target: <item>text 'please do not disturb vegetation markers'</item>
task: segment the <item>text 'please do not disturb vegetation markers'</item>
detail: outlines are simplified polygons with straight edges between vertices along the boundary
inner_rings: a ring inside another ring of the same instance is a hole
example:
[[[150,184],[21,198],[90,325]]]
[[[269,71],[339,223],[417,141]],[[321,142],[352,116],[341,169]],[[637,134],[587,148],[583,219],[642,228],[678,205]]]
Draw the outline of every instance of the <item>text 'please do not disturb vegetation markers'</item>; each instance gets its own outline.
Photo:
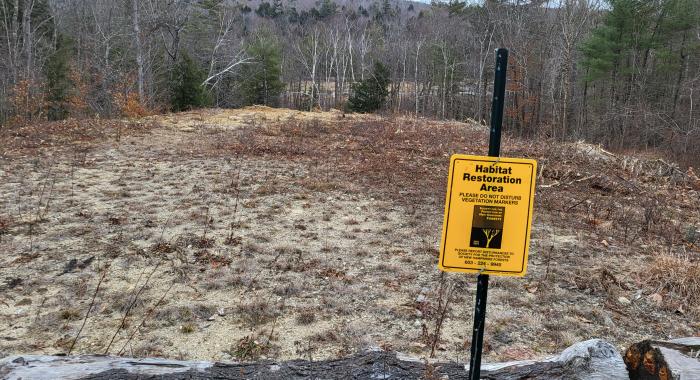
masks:
[[[511,276],[524,276],[527,268],[527,260],[535,185],[536,161],[528,159],[461,155],[453,155],[450,163],[446,201],[439,262],[439,268],[444,271],[450,271]]]

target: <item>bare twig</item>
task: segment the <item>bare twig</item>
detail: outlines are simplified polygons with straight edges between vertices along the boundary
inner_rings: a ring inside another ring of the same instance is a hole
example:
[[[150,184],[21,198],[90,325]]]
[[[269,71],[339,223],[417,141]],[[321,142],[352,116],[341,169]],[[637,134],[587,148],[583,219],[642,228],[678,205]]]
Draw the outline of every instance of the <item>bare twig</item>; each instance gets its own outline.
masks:
[[[211,208],[207,207],[204,224],[203,230],[203,234],[201,239],[202,243],[206,241],[206,237],[208,230],[210,219],[210,209]]]
[[[127,346],[145,323],[158,306],[162,303],[165,298],[169,293],[176,281],[173,281],[168,288],[163,294],[161,298],[150,308],[141,321],[136,327],[132,333],[124,344],[122,348],[119,350],[118,355],[122,354]]]
[[[103,269],[103,273],[99,280],[96,288],[93,294],[91,302],[83,320],[82,324],[75,337],[68,351],[67,355],[70,355],[78,339],[81,334],[89,316],[92,309],[94,305],[96,297],[100,289],[102,283],[106,276],[109,271],[109,264]]]
[[[551,258],[554,247],[554,245],[551,245],[547,255],[546,265],[546,269],[544,277],[544,281],[547,281],[549,274],[550,270],[550,266]]]
[[[70,171],[70,176],[71,190],[69,200],[69,205],[73,207],[74,199],[74,187],[75,169],[77,158],[77,154],[74,154],[74,158],[71,160]]]
[[[572,209],[585,202],[589,200],[588,198],[583,198],[582,200],[566,208],[568,209],[564,210],[567,212],[572,210]]]
[[[239,159],[236,177],[235,189],[236,193],[235,197],[233,215],[233,221],[230,222],[230,230],[229,235],[226,240],[228,243],[232,243],[234,239],[233,232],[234,234],[234,228],[237,224],[237,216],[238,208],[240,197],[240,174],[242,165]]]
[[[434,335],[431,344],[431,349],[430,358],[434,358],[435,352],[440,340],[441,331],[448,311],[452,293],[454,286],[447,284],[447,282],[443,272],[440,273],[440,285],[438,293],[438,301]]]
[[[144,283],[136,294],[132,301],[128,306],[124,314],[119,326],[115,332],[109,344],[104,353],[104,355],[108,355],[111,347],[116,337],[121,330],[124,326],[127,318],[131,310],[135,304],[137,302],[138,298],[145,288],[150,280],[152,276],[159,267],[162,260],[159,260],[155,267],[149,274],[146,279]]]

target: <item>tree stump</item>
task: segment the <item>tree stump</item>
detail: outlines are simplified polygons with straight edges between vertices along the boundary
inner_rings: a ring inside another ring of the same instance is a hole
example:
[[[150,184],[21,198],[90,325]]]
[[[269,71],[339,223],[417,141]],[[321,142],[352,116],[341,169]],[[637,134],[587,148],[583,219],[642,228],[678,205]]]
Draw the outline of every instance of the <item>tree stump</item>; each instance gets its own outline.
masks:
[[[693,380],[700,379],[700,336],[691,338],[685,338],[668,341],[659,341],[647,340],[631,345],[625,354],[624,360],[629,371],[631,380]]]

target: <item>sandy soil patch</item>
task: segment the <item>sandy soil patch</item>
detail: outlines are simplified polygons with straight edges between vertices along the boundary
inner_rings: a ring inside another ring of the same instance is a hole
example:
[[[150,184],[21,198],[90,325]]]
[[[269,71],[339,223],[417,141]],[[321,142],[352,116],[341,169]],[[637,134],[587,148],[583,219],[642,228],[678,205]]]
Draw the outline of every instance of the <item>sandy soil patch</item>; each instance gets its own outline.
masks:
[[[466,360],[468,356],[475,280],[472,276],[438,273],[436,266],[448,157],[453,152],[480,154],[485,151],[486,128],[477,125],[406,118],[304,112],[255,107],[239,110],[207,110],[103,124],[92,122],[84,132],[71,126],[4,132],[0,165],[0,352],[14,353],[99,353],[215,360],[247,360],[260,357],[329,359],[375,345],[427,357],[434,346],[440,359]],[[533,157],[541,161],[529,272],[525,279],[493,278],[489,302],[486,352],[488,360],[524,359],[557,352],[577,341],[595,337],[606,338],[620,347],[648,336],[661,339],[696,334],[700,328],[700,310],[679,289],[693,282],[665,283],[649,269],[660,257],[686,260],[684,266],[698,266],[699,195],[676,170],[659,176],[624,170],[622,160],[605,152],[606,160],[577,148],[506,138],[503,155]],[[436,344],[436,320],[447,299],[447,316]],[[37,133],[50,133],[45,139],[35,139]]]

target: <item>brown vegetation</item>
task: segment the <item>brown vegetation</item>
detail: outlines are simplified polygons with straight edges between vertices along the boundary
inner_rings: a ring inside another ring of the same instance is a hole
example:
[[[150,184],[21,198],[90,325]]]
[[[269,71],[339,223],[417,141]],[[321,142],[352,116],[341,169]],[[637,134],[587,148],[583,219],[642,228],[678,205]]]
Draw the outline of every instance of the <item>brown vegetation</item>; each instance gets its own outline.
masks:
[[[253,359],[260,356],[326,358],[373,346],[447,359],[467,359],[475,283],[470,275],[439,274],[436,264],[448,160],[450,153],[484,154],[487,128],[470,124],[417,119],[302,112],[256,107],[233,111],[211,110],[151,117],[130,122],[108,121],[59,122],[4,130],[0,136],[1,240],[0,352],[48,353],[73,352],[221,359]],[[698,232],[700,228],[700,203],[689,174],[658,158],[614,155],[590,144],[556,144],[546,140],[528,141],[505,137],[502,155],[537,158],[540,166],[529,271],[525,279],[494,278],[489,303],[485,349],[487,360],[521,358],[556,352],[576,341],[600,336],[622,346],[646,337],[688,336],[700,327],[700,305],[697,298]]]

